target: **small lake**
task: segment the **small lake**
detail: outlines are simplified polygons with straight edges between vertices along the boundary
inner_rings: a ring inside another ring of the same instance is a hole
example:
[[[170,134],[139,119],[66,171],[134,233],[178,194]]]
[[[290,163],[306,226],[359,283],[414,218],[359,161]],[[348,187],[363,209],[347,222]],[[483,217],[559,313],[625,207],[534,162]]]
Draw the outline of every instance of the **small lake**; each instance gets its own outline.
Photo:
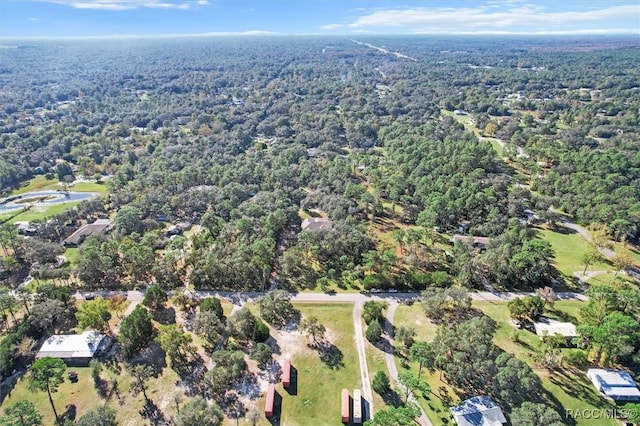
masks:
[[[47,206],[64,203],[82,201],[97,197],[100,194],[91,192],[70,192],[49,190],[47,191],[36,191],[7,197],[0,200],[0,213],[4,213],[19,210],[29,206]]]

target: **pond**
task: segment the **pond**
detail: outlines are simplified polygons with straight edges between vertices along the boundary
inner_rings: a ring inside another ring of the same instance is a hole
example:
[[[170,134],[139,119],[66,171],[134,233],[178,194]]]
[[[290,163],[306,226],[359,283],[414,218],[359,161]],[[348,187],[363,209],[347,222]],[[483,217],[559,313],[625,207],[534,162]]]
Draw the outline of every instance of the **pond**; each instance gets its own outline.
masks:
[[[4,213],[19,210],[29,206],[47,206],[71,202],[83,201],[97,197],[100,194],[91,192],[72,192],[48,190],[50,191],[40,191],[32,192],[11,196],[0,200],[0,213]]]

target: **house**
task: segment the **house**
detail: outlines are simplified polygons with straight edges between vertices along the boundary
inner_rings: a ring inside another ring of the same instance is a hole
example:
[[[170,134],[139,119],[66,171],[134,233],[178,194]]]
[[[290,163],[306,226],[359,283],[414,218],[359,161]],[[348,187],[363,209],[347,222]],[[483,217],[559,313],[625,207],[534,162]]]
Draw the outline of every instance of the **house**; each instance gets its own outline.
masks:
[[[454,114],[459,116],[463,115],[467,115],[467,112],[465,110],[457,109],[455,111],[454,109]]]
[[[88,237],[92,235],[103,235],[110,231],[113,228],[114,224],[110,219],[98,219],[91,224],[87,224],[83,225],[62,242],[66,246],[79,246]]]
[[[18,234],[28,236],[34,235],[36,233],[37,229],[32,224],[31,226],[29,222],[23,221],[19,221],[14,223],[17,229]]]
[[[304,231],[313,231],[318,230],[331,229],[332,225],[331,219],[323,218],[307,218],[302,221],[301,229]]]
[[[112,339],[94,330],[86,331],[81,334],[69,335],[53,335],[47,339],[36,356],[36,358],[50,357],[62,359],[68,366],[87,366],[93,357],[102,353],[108,350],[112,342]]]
[[[615,401],[640,401],[640,391],[632,377],[626,372],[622,370],[610,369],[589,369],[586,374],[599,392],[604,396]]]
[[[462,426],[500,426],[506,423],[507,421],[500,407],[488,396],[476,396],[469,399],[462,401],[460,405],[450,408],[452,414],[457,425]]]
[[[471,226],[471,222],[469,221],[460,221],[457,225],[457,229],[459,234],[466,234]]]
[[[470,244],[473,247],[481,250],[485,250],[491,239],[487,237],[475,237],[457,234],[454,234],[450,240],[453,245],[456,242],[461,242],[466,244]]]
[[[535,333],[541,338],[548,336],[552,336],[556,334],[563,336],[568,340],[574,339],[578,335],[574,324],[567,322],[563,322],[548,318],[539,318],[539,321],[534,323]]]

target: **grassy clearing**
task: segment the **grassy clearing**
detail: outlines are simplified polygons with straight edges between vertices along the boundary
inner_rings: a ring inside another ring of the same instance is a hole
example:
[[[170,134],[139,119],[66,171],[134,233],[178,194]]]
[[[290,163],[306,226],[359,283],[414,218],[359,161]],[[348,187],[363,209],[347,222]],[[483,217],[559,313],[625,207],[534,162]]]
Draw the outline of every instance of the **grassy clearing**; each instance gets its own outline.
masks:
[[[385,360],[385,353],[380,349],[373,345],[365,339],[365,347],[367,363],[370,378],[372,381],[377,371],[383,371],[388,377],[388,372]],[[374,411],[376,412],[384,408],[386,405],[384,401],[380,395],[373,390],[373,399]],[[366,324],[362,320],[363,330],[366,330]]]
[[[558,232],[548,229],[541,229],[539,232],[539,237],[548,241],[551,245],[555,253],[554,260],[554,264],[557,269],[567,277],[572,277],[573,273],[577,271],[583,272],[584,268],[582,261],[582,256],[590,250],[589,243],[580,235],[576,233],[566,233]],[[612,268],[608,263],[602,262],[598,262],[589,266],[588,271],[599,270],[612,270]],[[573,232],[566,228],[562,228],[567,230],[567,232]]]
[[[541,341],[535,334],[524,330],[518,330],[520,344],[511,340],[515,330],[509,323],[510,318],[507,303],[501,302],[474,302],[473,306],[479,309],[498,323],[498,327],[494,339],[497,346],[530,364],[536,373],[541,377],[543,386],[551,403],[564,415],[564,409],[582,409],[589,410],[593,409],[612,408],[597,392],[587,377],[586,372],[573,368],[565,368],[552,374],[547,370],[534,367],[532,356],[541,347]],[[557,301],[554,306],[554,311],[544,314],[550,317],[578,323],[579,319],[579,311],[585,302],[569,301]],[[615,425],[615,421],[603,419],[576,419],[576,426]]]
[[[64,413],[67,408],[75,407],[77,419],[92,408],[107,401],[98,394],[91,376],[89,367],[73,367],[66,370],[78,372],[78,381],[72,384],[65,375],[65,380],[56,393],[52,394],[54,403],[59,414]],[[119,373],[108,370],[103,371],[102,376],[109,384],[114,377],[117,381],[121,402],[120,404],[115,394],[111,395],[109,403],[116,411],[116,417],[119,424],[145,424],[138,412],[143,406],[143,399],[141,395],[134,397],[129,393],[130,378],[123,368]],[[54,424],[54,416],[46,392],[32,392],[28,390],[28,373],[16,385],[9,396],[3,401],[2,408],[24,399],[32,401],[44,417],[44,425]],[[171,403],[171,393],[166,389],[173,389],[178,376],[169,368],[165,368],[159,378],[152,378],[149,383],[148,397],[168,416],[175,414],[175,406]]]
[[[39,175],[25,183],[20,187],[12,192],[11,195],[15,195],[22,194],[27,192],[36,191],[49,190],[60,189],[59,180],[55,178],[53,179],[48,179],[43,175]]]
[[[82,192],[93,192],[98,193],[102,195],[108,193],[108,188],[104,183],[88,182],[77,182],[69,187],[70,191]]]
[[[297,391],[290,395],[280,384],[276,385],[276,391],[282,398],[281,424],[292,425],[335,425],[340,423],[340,395],[343,388],[351,390],[361,387],[357,353],[353,337],[354,333],[352,317],[353,304],[295,304],[304,316],[317,316],[327,329],[327,337],[336,347],[341,361],[336,369],[319,360],[318,352],[306,346],[306,342],[299,342],[298,351],[292,355],[292,366],[297,369]],[[263,408],[264,399],[258,402],[258,408]]]
[[[432,323],[425,315],[421,305],[418,302],[411,305],[400,304],[396,311],[394,319],[394,324],[397,328],[402,325],[415,328],[416,333],[415,341],[432,341],[435,336],[437,326]]]
[[[620,273],[616,276],[615,272],[609,271],[605,274],[600,274],[587,280],[587,283],[591,285],[594,284],[606,284],[608,285],[616,283],[626,283],[634,285],[638,285],[638,281],[631,277],[627,275]]]

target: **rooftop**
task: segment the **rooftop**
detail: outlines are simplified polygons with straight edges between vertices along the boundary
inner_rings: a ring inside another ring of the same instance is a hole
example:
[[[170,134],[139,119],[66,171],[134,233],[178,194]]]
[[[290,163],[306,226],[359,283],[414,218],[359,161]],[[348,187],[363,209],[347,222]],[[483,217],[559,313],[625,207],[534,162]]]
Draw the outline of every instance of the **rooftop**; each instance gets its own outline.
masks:
[[[640,401],[640,391],[632,377],[626,372],[622,370],[608,369],[588,369],[587,375],[599,392],[608,397],[615,400],[628,400]]]
[[[538,322],[534,323],[535,330],[537,335],[541,337],[548,335],[550,336],[555,334],[559,334],[566,337],[576,337],[577,335],[576,327],[574,324],[567,322],[561,322],[553,319],[547,318],[540,318]]]
[[[450,242],[454,242],[459,241],[465,243],[470,243],[473,245],[481,245],[485,246],[492,240],[488,237],[475,237],[458,234],[454,234]]]
[[[66,358],[91,358],[99,348],[101,343],[105,336],[94,330],[86,331],[81,334],[69,335],[53,335],[45,341],[36,357],[39,358],[43,357]]]
[[[308,230],[309,231],[325,229],[330,229],[332,226],[332,221],[326,218],[307,218],[302,221],[301,229],[304,231]]]
[[[85,224],[80,227],[71,235],[62,242],[66,245],[78,245],[82,243],[88,236],[94,235],[98,235],[103,234],[109,231],[113,226],[113,222],[109,219],[98,219],[91,224]]]
[[[449,408],[454,417],[456,423],[460,426],[500,426],[507,421],[500,407],[489,396],[476,396],[461,402],[458,406]]]

